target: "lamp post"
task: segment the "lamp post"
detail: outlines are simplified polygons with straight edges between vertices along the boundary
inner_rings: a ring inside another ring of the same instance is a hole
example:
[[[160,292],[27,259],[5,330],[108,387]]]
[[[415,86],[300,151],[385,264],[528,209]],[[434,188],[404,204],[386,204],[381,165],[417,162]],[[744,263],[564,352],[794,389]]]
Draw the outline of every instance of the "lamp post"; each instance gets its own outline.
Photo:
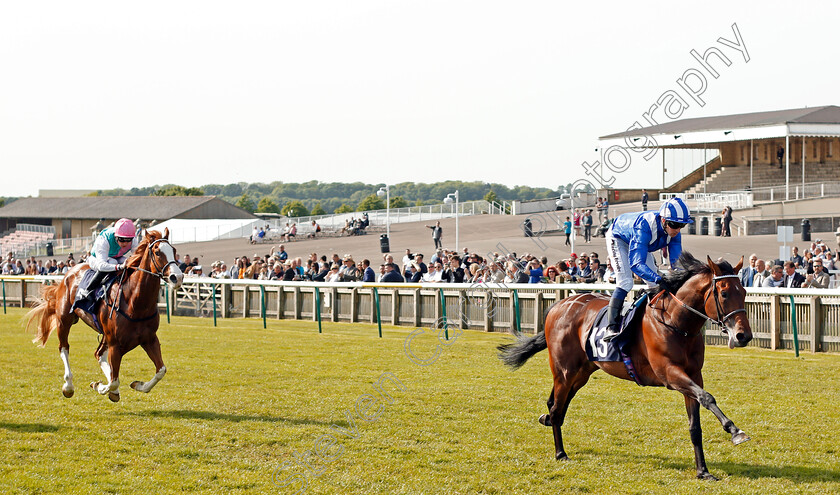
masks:
[[[455,251],[458,252],[459,244],[459,225],[458,221],[459,213],[459,192],[457,189],[455,192],[447,195],[444,199],[444,204],[452,204],[454,196],[455,214]]]
[[[386,197],[386,234],[389,239],[390,237],[390,214],[389,216],[390,208],[390,193],[389,186],[386,184],[378,190],[376,194],[379,198]]]

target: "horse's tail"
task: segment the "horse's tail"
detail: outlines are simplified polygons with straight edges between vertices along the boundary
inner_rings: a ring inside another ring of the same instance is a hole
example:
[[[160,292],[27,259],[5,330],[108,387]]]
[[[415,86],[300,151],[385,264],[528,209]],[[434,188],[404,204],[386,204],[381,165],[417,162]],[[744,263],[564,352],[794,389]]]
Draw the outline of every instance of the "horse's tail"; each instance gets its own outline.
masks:
[[[26,329],[28,330],[32,323],[36,324],[34,332],[35,336],[32,342],[37,344],[41,347],[44,347],[53,329],[57,327],[59,323],[56,311],[56,294],[60,285],[46,285],[41,288],[40,296],[33,307],[26,315]]]
[[[540,332],[532,337],[520,337],[514,342],[500,345],[496,348],[499,350],[499,358],[508,366],[515,370],[519,368],[531,357],[535,354],[547,348],[546,338],[544,332]]]

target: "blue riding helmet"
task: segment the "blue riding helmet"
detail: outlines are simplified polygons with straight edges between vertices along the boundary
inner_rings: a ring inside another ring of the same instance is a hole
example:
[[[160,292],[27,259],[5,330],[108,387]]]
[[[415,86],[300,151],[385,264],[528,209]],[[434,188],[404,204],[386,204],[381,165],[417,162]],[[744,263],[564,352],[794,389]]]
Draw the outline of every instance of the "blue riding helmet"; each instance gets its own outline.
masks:
[[[666,220],[685,224],[694,223],[688,207],[683,200],[677,197],[674,197],[664,202],[659,209],[660,216]]]

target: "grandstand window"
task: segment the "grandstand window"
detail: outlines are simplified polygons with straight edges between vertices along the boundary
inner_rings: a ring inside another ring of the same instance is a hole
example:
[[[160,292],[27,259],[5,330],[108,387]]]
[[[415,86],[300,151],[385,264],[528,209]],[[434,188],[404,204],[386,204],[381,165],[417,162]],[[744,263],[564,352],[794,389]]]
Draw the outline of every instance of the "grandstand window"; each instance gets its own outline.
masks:
[[[833,139],[827,142],[827,156],[829,157],[833,156]]]
[[[745,149],[746,147],[742,145],[741,148],[741,162],[744,162],[745,160]]]
[[[818,153],[818,149],[817,151],[819,140],[817,139],[815,139],[813,149],[813,157],[816,158],[817,158]]]
[[[767,144],[765,144],[764,151],[764,160],[768,160],[768,155],[769,145]]]

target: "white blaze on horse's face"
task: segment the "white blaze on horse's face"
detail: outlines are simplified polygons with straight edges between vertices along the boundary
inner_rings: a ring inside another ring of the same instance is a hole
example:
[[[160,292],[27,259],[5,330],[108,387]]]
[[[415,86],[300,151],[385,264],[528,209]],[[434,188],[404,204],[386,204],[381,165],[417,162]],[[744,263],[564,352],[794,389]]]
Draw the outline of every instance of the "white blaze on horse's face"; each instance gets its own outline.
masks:
[[[163,254],[166,258],[166,263],[168,267],[168,274],[165,279],[176,288],[181,286],[183,279],[183,274],[175,261],[175,255],[173,247],[167,242],[163,242],[159,244],[159,252]]]

